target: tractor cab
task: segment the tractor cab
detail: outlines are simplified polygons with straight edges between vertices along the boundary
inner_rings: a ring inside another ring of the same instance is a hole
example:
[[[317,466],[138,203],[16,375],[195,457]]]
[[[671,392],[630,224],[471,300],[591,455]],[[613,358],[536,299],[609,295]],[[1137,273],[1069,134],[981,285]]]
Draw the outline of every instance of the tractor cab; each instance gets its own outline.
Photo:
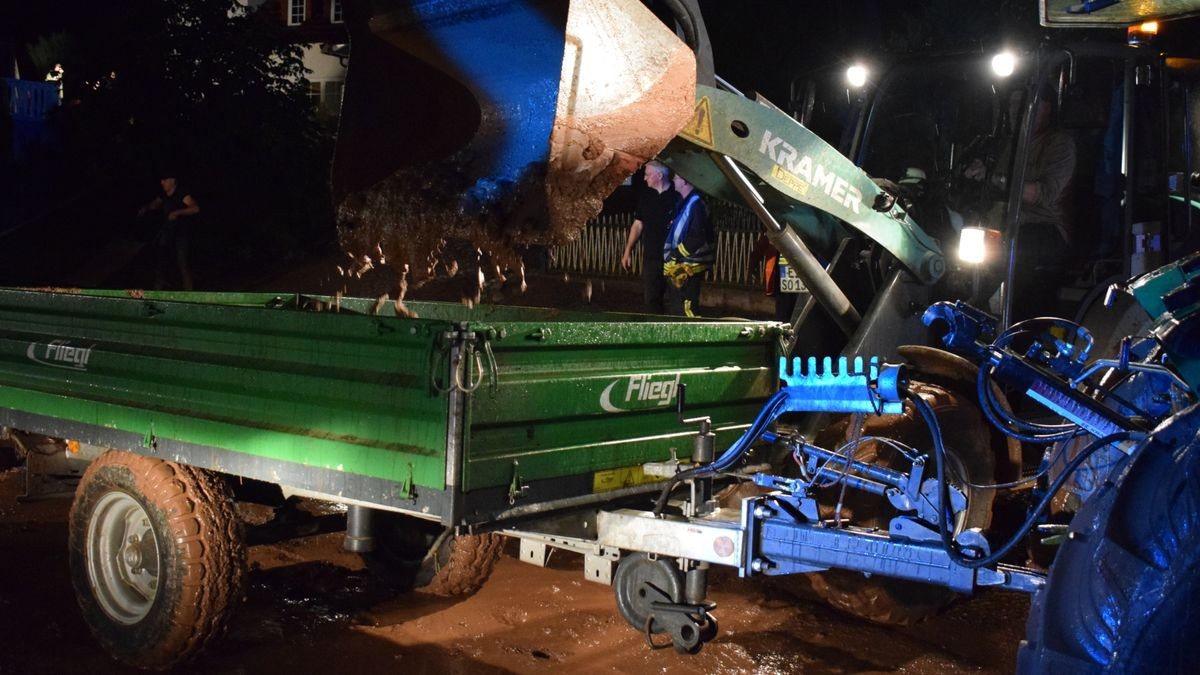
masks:
[[[1198,160],[1193,153],[1199,60],[1161,55],[1147,35],[1131,32],[1131,43],[1086,43],[1028,51],[927,57],[900,62],[885,72],[866,95],[849,146],[849,156],[870,175],[892,182],[903,199],[911,200],[913,217],[951,252],[947,261],[955,294],[988,307],[1008,324],[1031,305],[1040,313],[1072,316],[1084,312],[1111,282],[1150,270],[1200,247],[1196,208]],[[1045,296],[1048,286],[1058,289],[1054,297]],[[1039,280],[1038,291],[1025,282]]]

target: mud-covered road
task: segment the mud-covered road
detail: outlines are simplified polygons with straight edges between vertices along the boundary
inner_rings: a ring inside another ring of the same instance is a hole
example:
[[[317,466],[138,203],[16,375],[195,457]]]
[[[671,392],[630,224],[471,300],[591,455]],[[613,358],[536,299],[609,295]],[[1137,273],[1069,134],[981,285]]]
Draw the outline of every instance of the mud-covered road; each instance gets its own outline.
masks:
[[[954,604],[940,617],[909,628],[881,628],[835,612],[816,599],[803,580],[787,584],[740,580],[733,573],[714,573],[711,598],[717,602],[721,634],[697,656],[681,656],[669,648],[655,651],[619,617],[609,588],[583,580],[580,557],[558,553],[544,569],[518,562],[512,541],[482,592],[457,602],[415,593],[395,596],[369,579],[356,556],[342,552],[340,534],[325,534],[250,548],[251,571],[247,596],[226,637],[181,672],[231,674],[282,673],[356,673],[455,674],[581,672],[640,673],[1010,673],[1028,605],[1026,597],[1000,592],[987,592]],[[66,549],[67,498],[18,504],[22,473],[14,469],[0,474],[0,674],[133,673],[111,661],[92,640],[78,612],[68,577]],[[262,517],[253,504],[242,507],[247,519]]]

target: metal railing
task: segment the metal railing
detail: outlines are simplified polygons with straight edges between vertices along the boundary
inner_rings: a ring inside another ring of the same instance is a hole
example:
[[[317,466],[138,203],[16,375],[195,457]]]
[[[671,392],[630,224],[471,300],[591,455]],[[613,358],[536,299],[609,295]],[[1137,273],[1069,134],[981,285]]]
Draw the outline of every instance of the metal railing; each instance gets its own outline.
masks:
[[[552,247],[549,266],[553,270],[598,276],[640,278],[642,261],[641,240],[634,246],[632,270],[626,272],[621,266],[621,258],[630,227],[634,219],[633,213],[604,215],[589,221],[577,240],[565,245]],[[717,255],[709,278],[710,282],[724,285],[751,288],[759,286],[763,275],[763,263],[759,260],[752,268],[750,258],[762,226],[750,211],[742,207],[714,200],[709,205],[717,240]]]
[[[6,113],[14,120],[25,120],[29,121],[42,120],[50,110],[57,106],[59,102],[57,84],[51,83],[21,80],[6,78],[0,78],[3,83],[3,101]]]

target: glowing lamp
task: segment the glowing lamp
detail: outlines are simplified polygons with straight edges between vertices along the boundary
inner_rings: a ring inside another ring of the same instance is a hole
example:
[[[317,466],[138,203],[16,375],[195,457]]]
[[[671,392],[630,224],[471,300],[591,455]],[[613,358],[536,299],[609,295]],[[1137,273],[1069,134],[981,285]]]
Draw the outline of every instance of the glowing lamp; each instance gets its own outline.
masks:
[[[1158,21],[1148,21],[1137,25],[1129,26],[1127,30],[1127,43],[1136,45],[1144,42],[1148,42],[1157,35],[1159,27]]]
[[[847,68],[846,75],[847,83],[854,88],[860,88],[865,85],[868,77],[868,71],[866,67],[860,64],[855,64]]]
[[[980,264],[992,257],[992,252],[997,246],[1000,238],[999,231],[980,227],[963,227],[960,233],[958,256],[962,262],[972,264]]]
[[[1000,77],[1008,77],[1015,71],[1016,63],[1016,57],[1011,51],[1003,51],[994,55],[991,60],[991,67],[994,74]]]

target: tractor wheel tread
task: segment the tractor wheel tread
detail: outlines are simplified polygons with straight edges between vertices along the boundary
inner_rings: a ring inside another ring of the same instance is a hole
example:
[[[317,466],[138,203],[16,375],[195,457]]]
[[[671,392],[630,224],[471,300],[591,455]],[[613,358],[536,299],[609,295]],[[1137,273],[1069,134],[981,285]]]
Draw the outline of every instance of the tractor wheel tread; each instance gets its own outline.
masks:
[[[1072,536],[1064,542],[1051,568],[1048,583],[1035,594],[1018,659],[1019,672],[1186,672],[1200,655],[1200,633],[1187,606],[1200,598],[1200,581],[1195,574],[1200,555],[1200,435],[1175,450],[1158,441],[1141,450],[1113,481],[1100,488],[1073,519]]]

